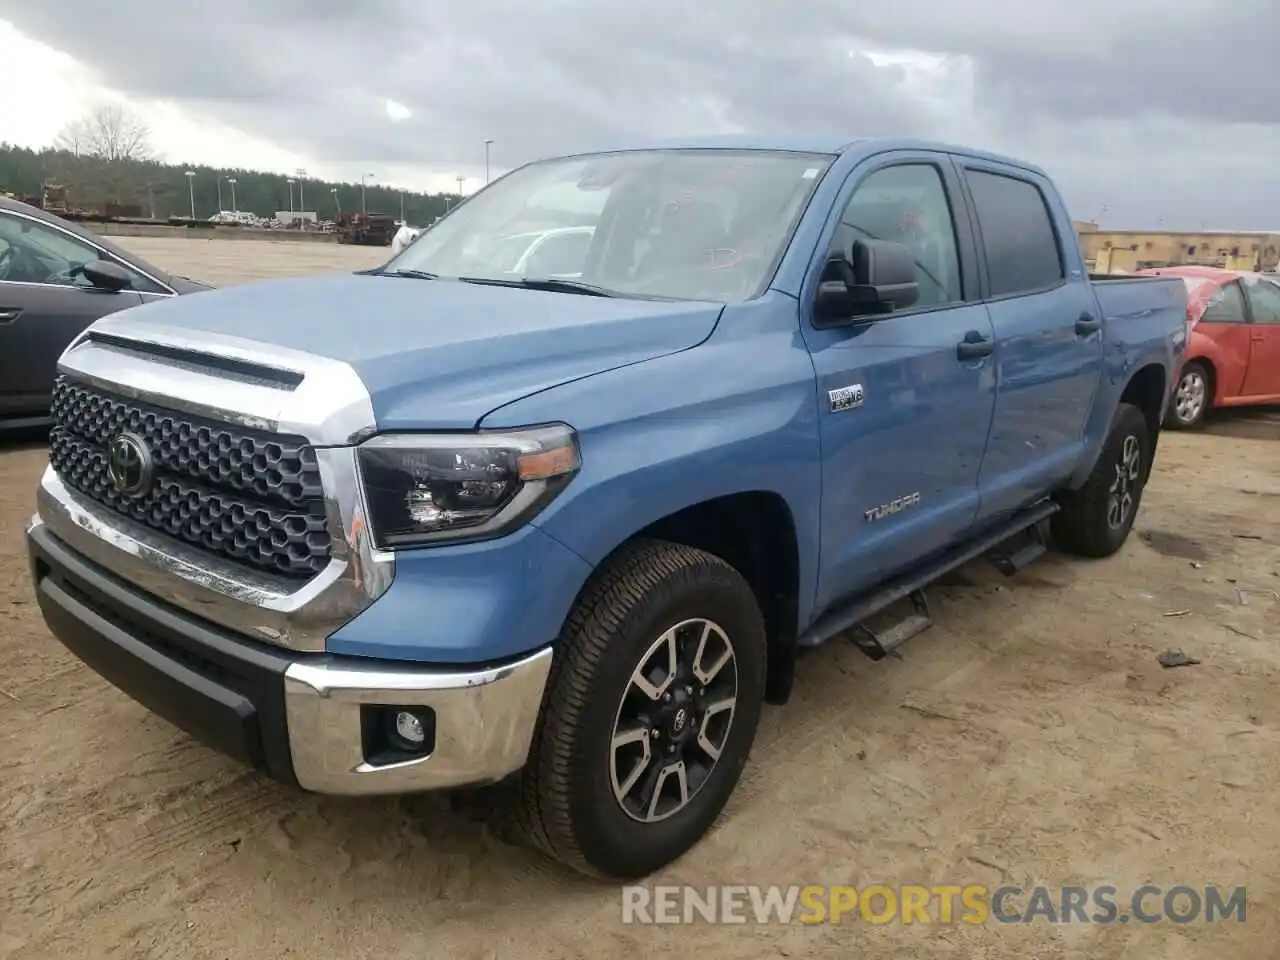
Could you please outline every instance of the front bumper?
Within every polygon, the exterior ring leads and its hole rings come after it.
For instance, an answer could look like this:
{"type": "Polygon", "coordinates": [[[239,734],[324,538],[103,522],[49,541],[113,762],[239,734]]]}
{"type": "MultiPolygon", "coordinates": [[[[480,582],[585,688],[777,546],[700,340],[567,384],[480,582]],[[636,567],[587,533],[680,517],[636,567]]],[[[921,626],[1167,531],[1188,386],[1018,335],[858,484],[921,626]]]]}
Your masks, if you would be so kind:
{"type": "Polygon", "coordinates": [[[527,758],[550,667],[550,647],[501,665],[431,669],[372,659],[294,653],[246,639],[163,603],[130,586],[65,546],[37,516],[28,526],[27,537],[33,580],[41,610],[53,634],[84,662],[125,693],[202,742],[281,781],[320,793],[350,795],[403,793],[492,783],[522,767],[527,758]],[[434,735],[420,756],[392,755],[377,747],[374,726],[387,708],[412,708],[433,720],[434,735]]]}

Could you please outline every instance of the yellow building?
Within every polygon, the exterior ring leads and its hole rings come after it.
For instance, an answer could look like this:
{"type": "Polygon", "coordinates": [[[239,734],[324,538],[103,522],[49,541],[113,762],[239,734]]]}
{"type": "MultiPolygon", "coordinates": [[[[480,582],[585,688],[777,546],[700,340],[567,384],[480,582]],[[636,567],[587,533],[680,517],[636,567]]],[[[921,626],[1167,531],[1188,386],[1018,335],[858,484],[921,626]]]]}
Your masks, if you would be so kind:
{"type": "Polygon", "coordinates": [[[1107,230],[1087,222],[1075,222],[1088,271],[1101,274],[1126,272],[1151,267],[1189,264],[1255,271],[1276,271],[1280,265],[1280,232],[1258,231],[1191,231],[1107,230]]]}

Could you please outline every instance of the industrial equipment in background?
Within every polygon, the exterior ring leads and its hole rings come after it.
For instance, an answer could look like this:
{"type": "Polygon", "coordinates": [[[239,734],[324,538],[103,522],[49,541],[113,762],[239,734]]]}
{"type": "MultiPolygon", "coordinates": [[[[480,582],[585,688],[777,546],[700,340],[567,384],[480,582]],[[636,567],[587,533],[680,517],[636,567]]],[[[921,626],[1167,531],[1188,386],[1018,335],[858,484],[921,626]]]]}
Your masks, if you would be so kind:
{"type": "Polygon", "coordinates": [[[47,212],[62,216],[69,212],[67,186],[52,182],[46,182],[43,186],[40,208],[47,212]]]}
{"type": "Polygon", "coordinates": [[[333,217],[339,243],[374,246],[389,246],[399,227],[397,220],[391,214],[355,212],[340,212],[333,217]]]}

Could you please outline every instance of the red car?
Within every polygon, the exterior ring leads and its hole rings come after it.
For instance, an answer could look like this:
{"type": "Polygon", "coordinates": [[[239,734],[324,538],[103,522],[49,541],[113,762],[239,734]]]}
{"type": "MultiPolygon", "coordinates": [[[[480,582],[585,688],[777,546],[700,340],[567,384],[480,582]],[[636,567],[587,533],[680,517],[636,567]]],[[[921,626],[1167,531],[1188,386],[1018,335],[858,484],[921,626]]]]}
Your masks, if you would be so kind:
{"type": "Polygon", "coordinates": [[[1210,408],[1280,404],[1280,275],[1191,266],[1176,266],[1138,271],[1139,276],[1181,276],[1188,289],[1188,346],[1168,414],[1168,425],[1183,428],[1199,427],[1210,408]]]}

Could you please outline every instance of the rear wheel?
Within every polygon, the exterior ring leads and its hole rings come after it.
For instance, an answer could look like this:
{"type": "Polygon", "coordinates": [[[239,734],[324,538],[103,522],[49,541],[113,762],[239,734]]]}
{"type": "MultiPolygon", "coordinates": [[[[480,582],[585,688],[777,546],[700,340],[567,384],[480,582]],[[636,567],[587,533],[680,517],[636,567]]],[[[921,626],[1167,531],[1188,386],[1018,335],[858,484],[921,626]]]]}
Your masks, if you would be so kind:
{"type": "Polygon", "coordinates": [[[1198,361],[1191,361],[1185,365],[1180,375],[1169,410],[1167,420],[1169,426],[1184,429],[1193,429],[1201,426],[1212,403],[1209,374],[1206,366],[1198,361]]]}
{"type": "Polygon", "coordinates": [[[1145,416],[1136,406],[1122,402],[1113,418],[1111,429],[1092,472],[1084,486],[1063,496],[1060,510],[1050,521],[1055,542],[1067,552],[1087,557],[1105,557],[1115,553],[1126,540],[1137,513],[1150,469],[1153,449],[1151,433],[1145,416]]]}
{"type": "Polygon", "coordinates": [[[526,833],[544,850],[581,872],[618,879],[639,878],[674,860],[696,844],[715,821],[735,787],[751,749],[763,702],[766,655],[765,626],[752,590],[735,568],[705,551],[660,541],[639,541],[623,549],[597,575],[572,612],[558,646],[538,731],[523,776],[522,822],[526,833]]]}

